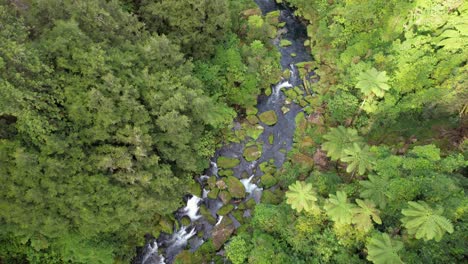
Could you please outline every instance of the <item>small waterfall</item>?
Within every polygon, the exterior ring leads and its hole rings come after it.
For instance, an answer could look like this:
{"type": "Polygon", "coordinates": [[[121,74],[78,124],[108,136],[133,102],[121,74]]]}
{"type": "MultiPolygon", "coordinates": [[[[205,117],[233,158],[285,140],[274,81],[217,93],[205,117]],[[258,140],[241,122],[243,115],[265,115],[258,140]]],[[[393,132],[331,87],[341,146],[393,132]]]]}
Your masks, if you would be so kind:
{"type": "Polygon", "coordinates": [[[251,182],[251,181],[254,176],[254,174],[247,179],[242,179],[240,180],[242,184],[243,184],[245,188],[247,193],[251,193],[255,190],[257,189],[261,189],[263,188],[259,188],[256,184],[252,183],[251,182]]]}
{"type": "Polygon", "coordinates": [[[183,209],[184,214],[188,216],[191,220],[192,221],[194,221],[200,218],[201,217],[198,213],[200,206],[199,208],[199,203],[202,199],[194,195],[192,195],[192,197],[187,201],[187,205],[183,209]]]}
{"type": "Polygon", "coordinates": [[[291,83],[288,80],[284,81],[284,80],[282,81],[273,87],[273,91],[272,96],[274,99],[278,98],[280,92],[282,88],[291,88],[293,87],[291,83]]]}
{"type": "Polygon", "coordinates": [[[202,197],[203,199],[207,198],[207,196],[210,191],[205,189],[204,187],[202,197]]]}
{"type": "Polygon", "coordinates": [[[178,231],[172,235],[171,239],[167,242],[165,243],[169,244],[169,245],[166,250],[166,256],[168,256],[169,260],[169,262],[172,262],[172,258],[176,256],[182,249],[184,249],[187,244],[188,240],[196,234],[196,229],[194,228],[191,229],[190,232],[186,232],[188,227],[184,226],[182,226],[182,228],[178,231]]]}
{"type": "Polygon", "coordinates": [[[211,161],[210,164],[211,162],[211,168],[212,174],[216,176],[217,178],[218,176],[218,167],[216,162],[211,161]]]}
{"type": "Polygon", "coordinates": [[[158,246],[156,241],[154,241],[152,242],[147,244],[145,251],[146,252],[143,258],[141,263],[144,264],[165,264],[164,259],[164,257],[159,255],[158,252],[158,246]]]}

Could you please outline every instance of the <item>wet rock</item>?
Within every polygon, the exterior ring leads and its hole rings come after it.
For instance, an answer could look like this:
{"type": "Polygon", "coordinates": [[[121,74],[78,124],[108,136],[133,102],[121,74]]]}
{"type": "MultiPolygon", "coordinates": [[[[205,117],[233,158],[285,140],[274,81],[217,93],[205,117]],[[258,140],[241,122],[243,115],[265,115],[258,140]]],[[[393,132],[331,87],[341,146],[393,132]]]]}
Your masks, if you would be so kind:
{"type": "Polygon", "coordinates": [[[191,222],[189,217],[185,216],[180,220],[182,226],[186,226],[190,225],[191,222]]]}
{"type": "Polygon", "coordinates": [[[232,197],[230,193],[228,191],[224,190],[222,192],[221,190],[218,196],[221,200],[224,203],[222,204],[227,204],[231,201],[232,197]]]}
{"type": "Polygon", "coordinates": [[[292,42],[286,39],[282,39],[280,42],[280,46],[283,47],[291,46],[292,44],[292,42]]]}
{"type": "Polygon", "coordinates": [[[267,111],[260,114],[259,117],[260,121],[261,121],[266,124],[270,126],[275,125],[277,121],[277,117],[275,112],[272,110],[268,111],[267,111]]]}
{"type": "Polygon", "coordinates": [[[262,154],[262,149],[261,145],[255,145],[247,147],[244,150],[243,155],[246,160],[246,161],[250,162],[256,160],[260,158],[262,154]]]}
{"type": "Polygon", "coordinates": [[[208,193],[207,197],[211,199],[217,199],[218,193],[219,193],[219,189],[218,188],[214,188],[208,193]]]}
{"type": "Polygon", "coordinates": [[[259,120],[256,115],[248,115],[250,116],[246,116],[248,117],[246,118],[249,123],[253,125],[257,124],[259,121],[259,120]]]}
{"type": "Polygon", "coordinates": [[[244,198],[246,193],[244,185],[236,178],[232,176],[231,176],[226,179],[226,183],[228,187],[228,190],[232,197],[235,198],[244,198]]]}
{"type": "Polygon", "coordinates": [[[231,212],[234,208],[235,207],[231,204],[227,204],[220,208],[217,212],[218,215],[223,216],[224,216],[231,212]]]}
{"type": "Polygon", "coordinates": [[[225,157],[221,156],[222,157],[219,157],[217,161],[218,167],[223,168],[233,168],[237,166],[240,162],[238,159],[234,158],[225,157]]]}
{"type": "Polygon", "coordinates": [[[261,200],[261,203],[270,204],[274,204],[276,205],[281,203],[282,201],[282,197],[281,192],[277,193],[275,190],[275,192],[268,190],[267,190],[263,192],[261,200]]]}
{"type": "Polygon", "coordinates": [[[275,185],[279,181],[269,173],[265,173],[261,178],[261,183],[265,188],[269,188],[275,185]]]}
{"type": "Polygon", "coordinates": [[[203,217],[206,220],[211,224],[213,225],[216,224],[216,219],[214,218],[204,204],[200,208],[199,212],[203,217]]]}
{"type": "Polygon", "coordinates": [[[212,233],[212,237],[213,245],[215,250],[219,250],[223,245],[230,237],[234,231],[235,229],[234,225],[229,217],[224,217],[219,225],[215,226],[213,229],[212,233]]]}

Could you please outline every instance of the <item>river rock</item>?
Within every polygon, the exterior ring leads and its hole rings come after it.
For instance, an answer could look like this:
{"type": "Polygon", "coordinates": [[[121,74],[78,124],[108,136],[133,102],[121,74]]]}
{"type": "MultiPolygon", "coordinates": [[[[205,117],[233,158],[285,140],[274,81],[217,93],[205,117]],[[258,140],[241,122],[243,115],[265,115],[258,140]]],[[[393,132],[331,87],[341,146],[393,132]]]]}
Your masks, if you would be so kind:
{"type": "Polygon", "coordinates": [[[199,212],[203,217],[206,220],[211,224],[213,225],[216,224],[216,219],[212,216],[210,212],[206,207],[205,205],[202,205],[200,208],[199,212]]]}
{"type": "Polygon", "coordinates": [[[278,182],[276,178],[271,175],[270,173],[265,173],[261,178],[261,183],[265,188],[269,188],[273,186],[278,182]]]}
{"type": "Polygon", "coordinates": [[[246,117],[247,120],[250,124],[254,125],[258,123],[259,121],[256,115],[250,115],[246,117]]]}
{"type": "Polygon", "coordinates": [[[201,187],[199,183],[195,181],[193,181],[189,186],[189,193],[197,196],[200,197],[202,196],[202,191],[201,187]]]}
{"type": "Polygon", "coordinates": [[[185,216],[180,220],[182,226],[186,226],[190,225],[191,222],[189,217],[185,216]]]}
{"type": "Polygon", "coordinates": [[[262,149],[261,145],[255,145],[247,147],[244,150],[243,155],[246,160],[246,161],[250,162],[256,160],[260,158],[262,154],[262,149]]]}
{"type": "Polygon", "coordinates": [[[220,208],[217,212],[218,215],[223,216],[224,216],[231,212],[234,208],[235,207],[231,204],[227,204],[220,208]]]}
{"type": "Polygon", "coordinates": [[[260,125],[249,125],[244,127],[246,135],[250,137],[254,140],[257,140],[261,133],[263,132],[264,128],[260,125]]]}
{"type": "Polygon", "coordinates": [[[235,177],[231,176],[226,179],[226,185],[227,183],[229,193],[231,194],[233,198],[244,198],[246,193],[246,191],[244,185],[235,177]]]}
{"type": "Polygon", "coordinates": [[[275,125],[277,121],[277,117],[275,112],[273,111],[275,110],[269,110],[271,111],[267,111],[260,114],[259,117],[260,121],[261,121],[266,124],[270,126],[275,125]]]}
{"type": "Polygon", "coordinates": [[[238,159],[234,158],[225,157],[221,156],[222,157],[219,157],[217,161],[218,167],[223,168],[233,168],[237,166],[240,162],[238,159]]]}
{"type": "Polygon", "coordinates": [[[229,217],[223,217],[221,223],[214,227],[212,233],[212,239],[215,250],[219,250],[223,245],[230,237],[236,228],[229,217]]]}
{"type": "Polygon", "coordinates": [[[217,199],[218,193],[219,193],[219,189],[218,188],[214,188],[208,193],[207,197],[211,199],[217,199]]]}
{"type": "Polygon", "coordinates": [[[218,196],[221,200],[224,203],[222,204],[227,204],[231,201],[232,197],[232,196],[228,191],[224,190],[222,192],[221,190],[218,196]]]}
{"type": "Polygon", "coordinates": [[[280,42],[280,46],[283,47],[291,46],[292,44],[292,42],[286,39],[282,39],[280,42]]]}

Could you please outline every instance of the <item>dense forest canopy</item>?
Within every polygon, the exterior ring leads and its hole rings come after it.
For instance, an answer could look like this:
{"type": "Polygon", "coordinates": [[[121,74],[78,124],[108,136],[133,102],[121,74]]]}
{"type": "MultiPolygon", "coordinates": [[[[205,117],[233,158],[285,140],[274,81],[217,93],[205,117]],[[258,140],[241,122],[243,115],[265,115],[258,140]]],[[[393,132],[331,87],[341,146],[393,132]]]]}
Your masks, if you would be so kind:
{"type": "MultiPolygon", "coordinates": [[[[135,247],[144,245],[144,233],[172,232],[172,215],[193,185],[193,178],[207,168],[217,146],[232,140],[231,122],[234,118],[248,125],[258,95],[264,93],[285,74],[280,68],[280,55],[271,41],[282,31],[275,15],[262,15],[251,0],[95,0],[73,1],[0,0],[0,263],[129,263],[135,254],[135,247]]],[[[467,187],[468,127],[468,4],[461,0],[370,1],[276,0],[292,9],[307,27],[308,37],[304,44],[315,60],[298,66],[303,75],[313,71],[318,75],[314,82],[304,77],[303,94],[285,91],[288,100],[300,104],[305,111],[297,116],[294,146],[283,168],[269,172],[271,185],[264,185],[263,197],[225,246],[225,260],[234,263],[460,263],[468,257],[468,199],[465,193],[467,187]]],[[[177,261],[181,263],[208,263],[213,259],[223,261],[212,247],[206,246],[192,254],[187,251],[177,261]]]]}

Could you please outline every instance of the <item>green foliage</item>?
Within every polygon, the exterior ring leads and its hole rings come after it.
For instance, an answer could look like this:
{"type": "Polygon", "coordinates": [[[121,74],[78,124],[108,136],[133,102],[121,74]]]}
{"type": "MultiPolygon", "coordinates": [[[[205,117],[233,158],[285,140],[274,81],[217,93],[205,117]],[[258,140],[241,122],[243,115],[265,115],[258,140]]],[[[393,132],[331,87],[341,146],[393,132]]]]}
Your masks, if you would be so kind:
{"type": "Polygon", "coordinates": [[[357,77],[358,81],[356,85],[366,97],[372,95],[379,97],[383,97],[385,92],[389,90],[390,86],[387,83],[389,79],[386,75],[386,72],[380,72],[373,68],[362,73],[357,77]]]}
{"type": "Polygon", "coordinates": [[[408,202],[408,208],[403,209],[402,213],[405,217],[401,219],[404,226],[408,229],[408,233],[415,236],[418,239],[424,239],[425,241],[433,239],[440,241],[445,233],[445,232],[452,233],[454,231],[452,223],[446,218],[442,216],[443,208],[434,209],[424,202],[420,201],[418,202],[408,202]]]}
{"type": "Polygon", "coordinates": [[[382,224],[382,220],[379,216],[379,210],[375,208],[375,205],[373,201],[369,200],[364,200],[356,199],[356,203],[360,206],[354,209],[354,214],[352,222],[360,229],[367,231],[368,230],[372,228],[372,221],[373,221],[378,224],[382,224]]]}
{"type": "Polygon", "coordinates": [[[246,241],[240,236],[235,236],[229,243],[226,247],[226,254],[229,260],[231,260],[233,264],[243,264],[248,256],[250,249],[250,245],[248,245],[246,241]]]}
{"type": "Polygon", "coordinates": [[[322,148],[326,151],[328,156],[333,160],[341,159],[346,156],[345,149],[352,147],[354,143],[358,143],[362,142],[362,138],[357,134],[357,130],[351,128],[347,128],[340,126],[336,128],[331,128],[329,132],[322,137],[327,141],[322,144],[322,148]]]}
{"type": "Polygon", "coordinates": [[[356,143],[353,143],[352,147],[345,148],[343,152],[346,156],[342,157],[341,160],[348,163],[347,169],[345,170],[349,173],[352,172],[356,172],[360,175],[363,175],[367,171],[369,171],[373,169],[374,158],[369,146],[356,143]]]}
{"type": "Polygon", "coordinates": [[[368,181],[359,181],[363,188],[360,193],[360,196],[363,198],[369,199],[375,202],[379,208],[383,209],[386,207],[388,199],[386,195],[386,191],[389,183],[389,177],[372,175],[368,175],[368,181]]]}
{"type": "Polygon", "coordinates": [[[353,219],[354,210],[356,206],[348,201],[346,193],[341,191],[337,191],[336,195],[331,194],[324,207],[326,211],[328,216],[334,221],[340,224],[350,224],[353,219]]]}
{"type": "Polygon", "coordinates": [[[376,264],[390,264],[403,263],[400,258],[397,252],[403,249],[403,243],[397,240],[392,239],[388,234],[384,233],[377,233],[370,239],[366,246],[368,251],[367,259],[371,261],[376,264]]]}
{"type": "Polygon", "coordinates": [[[295,183],[289,186],[289,190],[286,193],[286,198],[287,198],[286,202],[294,209],[299,212],[303,210],[307,212],[311,212],[317,209],[315,203],[317,200],[316,194],[312,186],[312,184],[299,181],[296,181],[295,183]]]}

